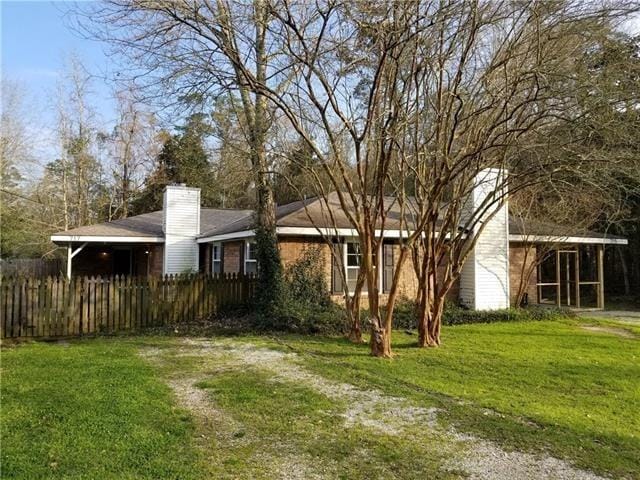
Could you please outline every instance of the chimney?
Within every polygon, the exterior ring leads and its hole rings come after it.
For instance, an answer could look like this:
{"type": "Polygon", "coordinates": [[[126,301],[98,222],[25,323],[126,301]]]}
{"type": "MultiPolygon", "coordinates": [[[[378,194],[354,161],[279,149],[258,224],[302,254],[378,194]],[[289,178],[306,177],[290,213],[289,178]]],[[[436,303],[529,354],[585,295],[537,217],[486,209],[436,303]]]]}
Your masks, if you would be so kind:
{"type": "Polygon", "coordinates": [[[196,241],[197,236],[200,232],[200,189],[187,187],[183,184],[168,185],[164,190],[163,207],[163,230],[165,237],[163,274],[178,274],[198,271],[198,245],[196,241]]]}
{"type": "Polygon", "coordinates": [[[508,308],[510,304],[509,281],[509,233],[508,202],[506,198],[501,201],[499,199],[505,187],[505,170],[492,168],[480,171],[475,177],[473,187],[468,200],[468,215],[481,217],[474,228],[477,232],[485,222],[483,218],[491,217],[478,235],[476,243],[463,267],[460,278],[460,300],[463,305],[478,310],[491,310],[508,308]],[[492,196],[496,197],[489,206],[483,206],[483,202],[492,196]]]}

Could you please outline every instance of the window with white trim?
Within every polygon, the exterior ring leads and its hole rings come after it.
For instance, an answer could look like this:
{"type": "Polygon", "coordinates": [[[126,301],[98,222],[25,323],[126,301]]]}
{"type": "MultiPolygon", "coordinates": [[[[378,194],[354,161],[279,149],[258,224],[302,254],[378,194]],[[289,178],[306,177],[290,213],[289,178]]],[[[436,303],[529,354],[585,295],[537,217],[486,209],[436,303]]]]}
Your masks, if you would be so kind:
{"type": "Polygon", "coordinates": [[[222,247],[220,243],[213,243],[212,248],[212,273],[217,274],[222,273],[222,269],[221,256],[222,258],[221,251],[222,247]]]}
{"type": "MultiPolygon", "coordinates": [[[[362,255],[359,243],[357,242],[346,242],[345,261],[345,275],[349,292],[354,292],[356,287],[357,280],[360,270],[362,259],[362,255]]],[[[367,289],[363,286],[363,290],[367,289]]]]}
{"type": "MultiPolygon", "coordinates": [[[[345,259],[344,263],[345,267],[345,276],[349,292],[352,293],[355,291],[358,277],[362,262],[362,253],[359,242],[346,242],[345,247],[345,259]]],[[[378,278],[378,256],[375,251],[372,256],[372,260],[375,278],[378,278]]],[[[363,284],[361,291],[363,292],[367,292],[367,286],[366,281],[363,284]]]]}
{"type": "Polygon", "coordinates": [[[245,242],[245,253],[244,270],[245,274],[251,274],[255,275],[257,272],[256,242],[245,242]]]}

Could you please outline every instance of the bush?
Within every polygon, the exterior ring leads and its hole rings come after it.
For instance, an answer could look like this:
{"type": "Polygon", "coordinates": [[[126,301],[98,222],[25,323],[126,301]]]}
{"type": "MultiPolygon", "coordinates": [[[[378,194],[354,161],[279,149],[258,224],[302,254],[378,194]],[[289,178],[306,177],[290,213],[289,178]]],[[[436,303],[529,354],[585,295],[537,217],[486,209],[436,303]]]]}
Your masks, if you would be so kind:
{"type": "Polygon", "coordinates": [[[553,320],[575,315],[571,310],[554,307],[531,306],[524,308],[515,308],[487,311],[479,311],[464,309],[460,307],[448,305],[443,316],[443,325],[455,325],[481,323],[508,322],[538,321],[553,320]]]}
{"type": "MultiPolygon", "coordinates": [[[[530,306],[526,308],[515,308],[487,311],[477,311],[463,308],[447,302],[443,316],[443,325],[452,325],[503,322],[533,321],[554,320],[575,315],[571,310],[554,307],[530,306]]],[[[397,301],[393,319],[393,329],[417,329],[417,311],[415,303],[405,298],[397,301]]]]}
{"type": "Polygon", "coordinates": [[[347,331],[348,323],[344,308],[333,303],[325,281],[320,248],[310,247],[305,249],[297,261],[288,267],[284,274],[284,287],[280,303],[274,311],[264,315],[258,312],[256,316],[256,327],[263,330],[271,330],[304,333],[323,333],[328,334],[343,333],[347,331]]]}

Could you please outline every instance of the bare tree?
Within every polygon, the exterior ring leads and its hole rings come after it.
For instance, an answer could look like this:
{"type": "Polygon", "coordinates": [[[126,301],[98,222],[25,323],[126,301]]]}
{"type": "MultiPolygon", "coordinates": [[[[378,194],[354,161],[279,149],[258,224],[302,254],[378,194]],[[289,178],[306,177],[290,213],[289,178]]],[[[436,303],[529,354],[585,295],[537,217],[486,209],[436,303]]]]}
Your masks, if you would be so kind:
{"type": "Polygon", "coordinates": [[[247,139],[255,189],[257,258],[260,263],[259,278],[263,285],[259,290],[265,297],[260,299],[266,309],[279,297],[281,271],[275,233],[275,204],[268,174],[266,142],[271,120],[268,100],[262,90],[255,88],[256,82],[277,89],[283,77],[270,66],[278,48],[269,32],[272,16],[266,0],[257,0],[248,4],[223,0],[201,2],[179,1],[113,0],[89,8],[89,12],[76,12],[81,23],[90,34],[110,43],[116,52],[128,58],[134,67],[133,77],[144,83],[148,96],[169,96],[176,101],[204,104],[224,95],[237,107],[237,115],[247,127],[247,139]]]}
{"type": "Polygon", "coordinates": [[[157,140],[158,132],[154,116],[150,113],[137,102],[135,93],[131,87],[121,91],[116,92],[118,118],[112,133],[105,139],[110,147],[110,152],[113,181],[109,211],[109,220],[117,218],[126,218],[129,214],[132,201],[142,186],[145,176],[149,173],[154,158],[159,152],[160,144],[157,140]]]}
{"type": "Polygon", "coordinates": [[[315,5],[286,2],[273,6],[288,57],[286,63],[294,74],[289,90],[281,93],[259,84],[287,117],[296,131],[321,159],[343,209],[356,232],[362,249],[362,267],[366,276],[372,328],[372,354],[389,357],[391,320],[397,282],[392,287],[385,319],[380,318],[374,256],[379,247],[388,211],[385,195],[392,192],[406,215],[401,215],[405,233],[396,265],[395,279],[411,250],[420,284],[420,345],[438,345],[444,300],[461,273],[463,265],[485,227],[505,203],[507,195],[516,196],[522,188],[549,180],[560,171],[583,172],[601,157],[526,156],[521,153],[549,140],[548,131],[572,120],[576,94],[587,92],[590,85],[587,78],[566,75],[575,70],[575,60],[622,10],[602,5],[524,3],[520,4],[389,2],[384,4],[360,2],[351,8],[332,2],[315,5]],[[481,173],[490,171],[499,173],[481,182],[486,195],[475,205],[468,201],[481,173]]]}

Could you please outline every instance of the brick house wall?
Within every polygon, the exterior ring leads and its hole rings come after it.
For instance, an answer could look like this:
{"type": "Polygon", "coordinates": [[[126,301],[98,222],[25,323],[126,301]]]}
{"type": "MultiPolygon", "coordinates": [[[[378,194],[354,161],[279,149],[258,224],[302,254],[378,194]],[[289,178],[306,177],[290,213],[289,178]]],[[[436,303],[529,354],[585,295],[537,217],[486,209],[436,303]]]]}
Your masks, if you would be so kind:
{"type": "Polygon", "coordinates": [[[148,272],[150,276],[158,276],[163,274],[163,261],[164,245],[152,245],[148,247],[149,254],[148,259],[148,272]]]}
{"type": "MultiPolygon", "coordinates": [[[[536,261],[536,246],[530,246],[520,243],[510,243],[509,251],[510,289],[511,305],[516,306],[518,288],[522,274],[526,272],[528,268],[534,265],[536,261]]],[[[537,303],[537,281],[535,269],[527,282],[526,289],[529,299],[529,304],[533,304],[537,303]]]]}
{"type": "MultiPolygon", "coordinates": [[[[279,240],[279,245],[282,263],[285,270],[299,259],[308,248],[317,248],[321,250],[322,266],[327,284],[330,288],[331,284],[332,264],[332,259],[330,247],[323,241],[315,237],[281,237],[279,240]]],[[[410,299],[414,299],[418,286],[418,282],[413,267],[411,256],[405,262],[401,271],[399,287],[399,297],[404,297],[410,299]]],[[[458,284],[456,283],[449,293],[448,298],[453,302],[457,302],[458,294],[458,284]]],[[[334,301],[341,302],[343,299],[343,294],[332,294],[334,301]]],[[[394,262],[399,256],[399,245],[394,245],[394,262]]],[[[386,302],[387,298],[387,294],[381,294],[381,302],[386,302]]],[[[366,301],[363,296],[363,305],[366,305],[366,301]]]]}
{"type": "Polygon", "coordinates": [[[223,273],[240,273],[244,271],[243,262],[244,245],[245,245],[244,241],[231,241],[222,243],[222,269],[223,273]]]}
{"type": "Polygon", "coordinates": [[[96,246],[92,246],[88,245],[75,256],[72,260],[72,274],[75,276],[108,276],[113,274],[113,266],[112,249],[108,247],[96,246]]]}

